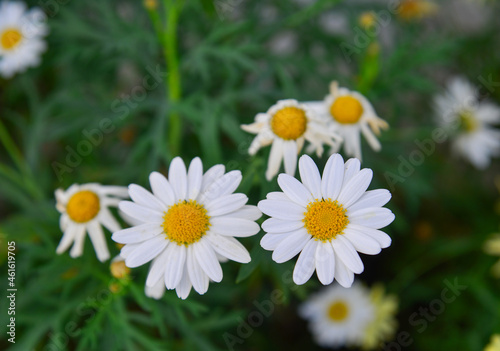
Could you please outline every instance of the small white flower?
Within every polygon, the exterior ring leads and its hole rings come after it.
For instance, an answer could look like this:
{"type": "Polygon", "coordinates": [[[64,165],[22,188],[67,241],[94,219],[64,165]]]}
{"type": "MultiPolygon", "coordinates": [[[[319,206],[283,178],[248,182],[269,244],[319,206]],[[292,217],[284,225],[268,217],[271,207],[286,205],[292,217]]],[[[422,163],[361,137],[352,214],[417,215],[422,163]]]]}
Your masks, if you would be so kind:
{"type": "Polygon", "coordinates": [[[127,266],[133,268],[152,261],[146,283],[146,295],[157,298],[161,297],[164,291],[163,284],[168,289],[175,289],[178,296],[183,299],[188,296],[192,286],[199,294],[203,294],[208,290],[209,280],[221,282],[223,275],[219,257],[223,257],[241,263],[248,263],[251,259],[247,249],[233,237],[246,237],[259,233],[260,227],[255,221],[262,215],[256,206],[245,205],[248,199],[245,194],[233,193],[241,182],[241,171],[233,171],[226,173],[224,165],[216,165],[204,173],[201,160],[194,157],[187,171],[182,159],[175,157],[169,167],[168,180],[158,172],[151,173],[150,178],[152,193],[135,184],[129,185],[129,194],[133,201],[120,201],[119,209],[142,224],[113,233],[112,240],[126,245],[120,250],[127,266]]]}
{"type": "Polygon", "coordinates": [[[242,125],[241,128],[246,131],[257,135],[252,142],[249,149],[249,154],[253,155],[262,147],[272,144],[266,174],[266,179],[271,180],[279,171],[283,159],[284,163],[285,172],[290,175],[294,175],[296,170],[297,156],[303,148],[306,139],[310,144],[309,152],[316,152],[319,157],[323,152],[323,143],[334,147],[342,140],[337,134],[328,132],[324,120],[319,117],[308,107],[295,100],[290,99],[279,101],[266,112],[257,114],[255,118],[255,123],[248,125],[242,125]]]}
{"type": "Polygon", "coordinates": [[[84,247],[85,234],[88,233],[97,255],[98,259],[102,262],[107,260],[110,256],[102,226],[106,227],[111,233],[121,229],[120,225],[111,213],[108,207],[116,207],[121,199],[128,197],[127,187],[113,186],[105,186],[95,183],[89,183],[81,185],[74,184],[65,191],[58,189],[55,191],[56,201],[56,208],[61,213],[60,222],[60,227],[64,234],[56,250],[57,255],[63,253],[73,244],[70,254],[71,257],[75,258],[82,255],[84,247]]]}
{"type": "Polygon", "coordinates": [[[490,165],[491,158],[500,155],[500,130],[493,128],[493,125],[500,123],[500,108],[492,103],[485,101],[478,102],[479,96],[472,85],[464,79],[460,77],[456,77],[449,83],[447,91],[435,97],[435,105],[439,124],[445,128],[448,133],[452,135],[452,150],[466,159],[478,169],[484,169],[490,165]]]}
{"type": "Polygon", "coordinates": [[[358,282],[349,289],[344,288],[336,284],[323,289],[322,291],[310,297],[299,309],[299,314],[310,322],[309,327],[315,340],[320,346],[325,347],[357,346],[362,344],[366,330],[375,318],[375,308],[371,302],[369,293],[358,282]]]}
{"type": "MultiPolygon", "coordinates": [[[[362,95],[355,91],[351,91],[346,88],[339,88],[337,82],[335,81],[330,84],[330,94],[326,96],[323,102],[311,102],[306,104],[319,114],[326,117],[329,121],[331,133],[338,132],[344,141],[344,147],[345,153],[349,156],[355,157],[361,160],[361,144],[360,133],[364,136],[373,150],[378,151],[382,148],[376,136],[380,134],[380,129],[386,129],[390,126],[385,121],[377,116],[370,102],[362,95]]],[[[332,148],[332,152],[337,152],[339,147],[332,148]]]]}
{"type": "Polygon", "coordinates": [[[360,274],[365,268],[357,252],[373,255],[392,244],[390,237],[379,229],[389,225],[396,216],[388,209],[383,207],[391,198],[390,191],[383,189],[367,191],[373,175],[370,169],[360,169],[360,160],[350,159],[345,164],[340,154],[334,154],[327,160],[322,178],[313,160],[306,154],[299,159],[299,170],[302,182],[286,174],[280,174],[277,181],[283,192],[275,192],[267,194],[267,199],[259,202],[258,206],[261,211],[271,217],[262,224],[262,229],[268,233],[261,239],[261,245],[264,249],[274,251],[272,257],[275,262],[282,263],[291,259],[300,253],[293,274],[293,281],[299,285],[308,281],[315,270],[321,283],[328,286],[335,278],[343,287],[350,287],[354,279],[354,273],[360,274]]]}
{"type": "Polygon", "coordinates": [[[48,32],[48,28],[45,22],[46,17],[42,10],[37,7],[27,11],[26,6],[23,2],[4,1],[0,3],[0,75],[8,78],[12,77],[15,73],[24,71],[26,68],[37,66],[40,62],[40,56],[46,49],[46,44],[43,38],[48,32]]]}

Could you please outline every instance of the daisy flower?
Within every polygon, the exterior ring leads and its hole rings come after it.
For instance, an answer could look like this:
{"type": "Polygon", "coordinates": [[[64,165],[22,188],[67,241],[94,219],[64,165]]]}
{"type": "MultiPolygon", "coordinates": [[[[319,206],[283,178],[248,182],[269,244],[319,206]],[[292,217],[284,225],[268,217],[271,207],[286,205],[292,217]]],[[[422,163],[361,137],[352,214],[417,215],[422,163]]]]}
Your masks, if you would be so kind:
{"type": "Polygon", "coordinates": [[[27,11],[26,6],[23,2],[4,1],[0,3],[0,74],[6,78],[12,77],[15,73],[24,71],[26,68],[36,66],[40,63],[40,56],[46,49],[46,44],[43,38],[48,32],[48,28],[45,22],[46,17],[42,10],[37,7],[27,11]]]}
{"type": "Polygon", "coordinates": [[[464,79],[460,77],[456,77],[449,83],[447,91],[440,95],[436,96],[435,101],[438,123],[450,134],[452,141],[452,150],[466,159],[478,169],[484,169],[488,167],[492,157],[500,155],[500,131],[492,126],[500,122],[500,109],[498,106],[486,101],[478,101],[478,95],[473,86],[464,79]]]}
{"type": "Polygon", "coordinates": [[[323,151],[323,143],[334,147],[342,140],[336,133],[327,133],[325,121],[319,117],[307,106],[291,99],[279,101],[266,112],[257,114],[255,118],[255,123],[247,125],[241,125],[241,128],[246,131],[257,135],[252,142],[249,149],[249,154],[254,155],[262,147],[272,144],[266,174],[266,179],[271,180],[279,171],[282,160],[284,161],[284,169],[287,174],[294,175],[296,170],[297,158],[298,154],[302,149],[306,139],[310,144],[309,152],[316,152],[319,158],[323,151]]]}
{"type": "Polygon", "coordinates": [[[122,201],[119,205],[120,210],[142,224],[113,233],[112,240],[126,245],[121,249],[121,256],[125,258],[126,265],[131,268],[137,267],[152,261],[146,282],[148,296],[159,297],[163,296],[164,286],[168,289],[175,289],[178,296],[183,299],[188,296],[192,287],[201,295],[207,291],[210,280],[217,282],[222,280],[223,274],[219,260],[220,256],[241,263],[248,263],[251,259],[247,249],[233,237],[247,237],[259,233],[260,227],[255,221],[262,215],[256,206],[245,205],[248,199],[244,194],[234,193],[242,178],[240,170],[226,173],[224,165],[216,165],[204,173],[200,158],[193,158],[187,170],[181,158],[175,157],[169,167],[168,180],[158,172],[151,173],[150,182],[152,193],[134,183],[129,186],[129,195],[133,201],[122,201]]]}
{"type": "Polygon", "coordinates": [[[396,216],[388,209],[383,207],[391,198],[390,191],[383,189],[366,191],[372,179],[372,171],[368,169],[360,169],[360,160],[350,159],[345,164],[340,154],[334,154],[327,160],[322,178],[313,160],[306,154],[299,159],[299,170],[302,182],[286,174],[279,174],[278,183],[283,192],[272,192],[267,195],[267,199],[259,202],[258,206],[261,211],[271,217],[262,224],[262,229],[268,233],[261,239],[261,245],[264,249],[273,251],[272,258],[276,263],[284,263],[300,253],[293,274],[293,279],[296,284],[301,285],[308,281],[315,270],[321,283],[328,286],[335,278],[343,287],[350,287],[354,279],[354,273],[360,274],[365,268],[357,252],[374,255],[391,244],[391,238],[379,229],[389,225],[396,216]]]}
{"type": "Polygon", "coordinates": [[[113,186],[105,186],[95,183],[89,183],[81,185],[74,184],[65,191],[58,189],[55,191],[56,201],[56,208],[61,213],[60,222],[60,227],[64,234],[56,250],[57,255],[63,253],[73,244],[69,255],[74,258],[81,256],[84,248],[85,234],[88,233],[97,255],[98,259],[102,262],[107,260],[110,256],[103,231],[102,226],[106,227],[111,233],[121,229],[120,225],[111,213],[108,207],[116,207],[121,199],[128,197],[127,187],[113,186]]]}
{"type": "MultiPolygon", "coordinates": [[[[388,129],[389,125],[383,119],[379,118],[368,100],[362,95],[355,91],[351,91],[346,88],[338,88],[338,83],[335,81],[330,84],[330,94],[326,96],[323,102],[312,102],[308,103],[309,107],[321,115],[326,116],[330,123],[330,133],[338,132],[344,141],[344,149],[347,155],[361,159],[361,144],[360,133],[364,136],[373,150],[378,151],[382,148],[376,136],[380,134],[381,129],[388,129]]],[[[332,148],[332,152],[337,152],[339,149],[338,144],[337,147],[332,148]]]]}

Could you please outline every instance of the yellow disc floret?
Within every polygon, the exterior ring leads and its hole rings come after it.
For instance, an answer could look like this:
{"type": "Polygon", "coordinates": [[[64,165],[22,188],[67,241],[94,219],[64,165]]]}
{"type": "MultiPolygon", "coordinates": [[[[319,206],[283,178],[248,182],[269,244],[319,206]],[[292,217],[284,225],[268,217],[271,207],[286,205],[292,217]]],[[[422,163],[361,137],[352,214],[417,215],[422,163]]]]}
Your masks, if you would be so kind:
{"type": "Polygon", "coordinates": [[[296,107],[285,107],[276,112],[272,118],[270,122],[271,128],[274,133],[279,137],[285,140],[295,140],[303,135],[306,130],[307,124],[307,119],[305,111],[303,109],[296,107]]]}
{"type": "Polygon", "coordinates": [[[340,322],[344,320],[348,317],[349,311],[347,304],[343,301],[338,300],[340,301],[336,301],[331,304],[328,310],[328,316],[332,321],[336,322],[340,322]]]}
{"type": "Polygon", "coordinates": [[[464,109],[458,113],[458,117],[460,122],[460,125],[463,130],[467,132],[471,132],[475,131],[478,127],[478,122],[471,111],[467,109],[464,109]]]}
{"type": "Polygon", "coordinates": [[[201,239],[210,227],[209,217],[205,208],[195,200],[182,200],[168,209],[163,218],[164,219],[163,226],[165,234],[169,240],[175,242],[179,245],[189,245],[201,239]]]}
{"type": "Polygon", "coordinates": [[[22,38],[22,35],[20,31],[16,29],[7,29],[2,33],[0,37],[0,41],[2,48],[6,50],[10,50],[16,47],[20,42],[22,38]]]}
{"type": "Polygon", "coordinates": [[[330,107],[330,112],[332,117],[338,122],[344,124],[352,124],[357,123],[363,114],[364,110],[362,105],[359,100],[351,96],[341,96],[336,99],[330,107]]]}
{"type": "Polygon", "coordinates": [[[342,205],[337,202],[330,199],[322,199],[320,200],[316,200],[308,204],[303,221],[308,232],[311,235],[317,240],[325,242],[333,239],[338,235],[343,233],[343,231],[349,222],[346,212],[342,205]]]}
{"type": "Polygon", "coordinates": [[[70,218],[74,221],[80,223],[84,223],[89,221],[95,217],[99,213],[100,207],[100,201],[98,196],[93,192],[88,190],[84,190],[76,193],[71,197],[67,204],[66,210],[70,218]]]}

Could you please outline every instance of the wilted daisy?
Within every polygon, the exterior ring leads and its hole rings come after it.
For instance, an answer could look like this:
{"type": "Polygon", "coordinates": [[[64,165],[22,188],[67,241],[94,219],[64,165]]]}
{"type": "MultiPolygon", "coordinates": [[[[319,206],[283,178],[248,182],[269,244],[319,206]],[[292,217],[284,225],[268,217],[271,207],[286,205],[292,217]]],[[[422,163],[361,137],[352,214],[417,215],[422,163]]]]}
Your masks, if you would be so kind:
{"type": "Polygon", "coordinates": [[[101,262],[107,260],[110,256],[102,226],[106,227],[111,233],[121,229],[120,225],[110,212],[109,207],[116,207],[121,199],[128,197],[127,188],[118,186],[105,186],[95,183],[90,183],[81,185],[74,184],[65,191],[58,189],[55,191],[56,201],[56,208],[61,213],[60,222],[60,227],[64,234],[56,250],[57,255],[63,253],[73,244],[69,255],[74,258],[81,256],[84,248],[85,234],[88,233],[95,250],[98,258],[101,262]]]}
{"type": "Polygon", "coordinates": [[[260,227],[255,221],[262,215],[256,206],[245,205],[248,199],[245,194],[233,194],[242,179],[240,170],[226,173],[224,165],[216,165],[203,174],[202,161],[198,158],[193,159],[187,171],[181,158],[177,157],[171,161],[167,179],[159,173],[153,172],[150,176],[151,193],[140,186],[133,184],[129,186],[129,193],[133,202],[121,201],[118,208],[141,224],[114,233],[112,239],[125,245],[121,252],[127,266],[133,268],[152,261],[146,284],[151,289],[145,289],[149,296],[158,297],[163,294],[163,284],[168,289],[176,289],[177,295],[185,300],[192,287],[200,294],[204,294],[208,288],[209,280],[221,282],[223,274],[219,261],[220,256],[242,263],[250,263],[250,255],[243,245],[233,237],[246,237],[259,233],[260,227]]]}
{"type": "Polygon", "coordinates": [[[241,126],[243,130],[257,135],[252,142],[249,149],[249,154],[253,155],[262,147],[272,144],[266,174],[266,179],[270,180],[278,173],[283,159],[285,172],[290,175],[294,175],[296,170],[297,158],[298,154],[302,149],[306,139],[310,144],[309,152],[316,152],[319,158],[323,151],[323,143],[335,147],[342,139],[335,133],[328,133],[324,120],[317,116],[311,109],[295,100],[290,99],[279,101],[266,112],[257,114],[255,118],[255,123],[241,126]]]}
{"type": "Polygon", "coordinates": [[[439,124],[443,126],[450,135],[452,140],[452,148],[454,152],[465,158],[478,169],[484,169],[489,166],[492,157],[500,155],[500,131],[492,126],[500,122],[500,108],[495,104],[485,101],[478,102],[479,96],[472,85],[464,79],[460,77],[456,77],[449,83],[447,91],[435,98],[435,103],[437,114],[439,124]]]}
{"type": "MultiPolygon", "coordinates": [[[[352,156],[361,160],[361,142],[360,133],[364,136],[373,150],[378,151],[382,148],[376,136],[380,134],[380,129],[388,129],[389,125],[382,119],[378,117],[369,101],[362,95],[355,91],[351,91],[346,88],[338,88],[338,83],[335,81],[330,84],[330,94],[326,96],[323,102],[311,102],[307,104],[316,112],[328,118],[331,132],[338,132],[343,139],[345,152],[348,156],[352,156]]],[[[337,147],[332,148],[332,152],[337,152],[340,144],[336,144],[337,147]]]]}
{"type": "Polygon", "coordinates": [[[359,346],[365,349],[372,349],[378,346],[394,333],[396,325],[394,317],[397,307],[394,297],[386,297],[380,294],[380,290],[375,291],[378,298],[374,299],[374,293],[357,282],[349,289],[334,284],[313,295],[299,308],[299,314],[309,321],[311,331],[316,342],[323,347],[359,346]]]}
{"type": "Polygon", "coordinates": [[[389,209],[383,207],[391,198],[390,191],[383,189],[366,191],[372,179],[372,171],[368,169],[360,169],[360,160],[350,159],[345,164],[340,154],[334,154],[327,160],[322,178],[312,158],[306,155],[302,156],[299,161],[299,170],[302,182],[286,174],[279,174],[278,183],[283,192],[269,193],[266,200],[259,201],[258,207],[261,211],[271,217],[262,224],[262,229],[268,233],[261,239],[261,245],[264,249],[274,251],[272,257],[275,262],[282,263],[291,259],[300,253],[293,274],[293,279],[296,284],[303,284],[309,280],[315,270],[321,283],[328,286],[335,278],[343,287],[350,287],[354,279],[354,273],[360,274],[365,268],[357,252],[374,255],[391,244],[390,236],[379,230],[391,223],[395,217],[389,209]]]}
{"type": "Polygon", "coordinates": [[[26,6],[23,2],[13,1],[4,1],[0,3],[0,74],[7,78],[30,67],[39,65],[41,55],[46,49],[46,44],[43,38],[48,32],[48,28],[45,22],[46,17],[42,10],[37,7],[27,11],[26,6]]]}

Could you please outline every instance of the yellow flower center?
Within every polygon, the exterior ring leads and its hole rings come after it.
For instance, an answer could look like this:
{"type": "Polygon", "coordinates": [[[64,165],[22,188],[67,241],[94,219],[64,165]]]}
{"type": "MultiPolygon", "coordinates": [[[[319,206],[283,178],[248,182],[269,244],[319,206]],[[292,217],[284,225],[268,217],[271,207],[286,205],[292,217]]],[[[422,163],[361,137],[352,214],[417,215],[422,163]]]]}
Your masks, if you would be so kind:
{"type": "Polygon", "coordinates": [[[163,225],[164,231],[168,239],[180,245],[189,245],[201,239],[210,227],[209,217],[205,208],[195,200],[190,200],[188,201],[182,200],[168,209],[163,218],[164,220],[163,225]]]}
{"type": "Polygon", "coordinates": [[[344,320],[348,317],[349,311],[349,309],[347,305],[344,301],[334,301],[330,306],[328,310],[328,316],[332,321],[336,322],[340,322],[344,320]]]}
{"type": "Polygon", "coordinates": [[[308,232],[311,235],[317,240],[324,241],[322,242],[330,241],[340,234],[343,234],[343,231],[349,222],[346,212],[342,205],[337,202],[330,199],[322,200],[316,200],[308,204],[303,221],[308,232]]]}
{"type": "Polygon", "coordinates": [[[1,45],[3,49],[10,50],[17,46],[20,42],[22,38],[22,35],[20,31],[16,29],[7,29],[1,34],[0,41],[1,45]]]}
{"type": "Polygon", "coordinates": [[[465,109],[457,114],[460,121],[460,124],[461,128],[467,132],[471,132],[475,131],[478,127],[478,123],[473,114],[470,110],[465,109]]]}
{"type": "Polygon", "coordinates": [[[285,140],[294,140],[302,136],[306,130],[307,124],[307,118],[304,110],[300,108],[294,107],[285,107],[275,113],[270,122],[272,131],[279,137],[285,140]]]}
{"type": "Polygon", "coordinates": [[[362,105],[359,100],[351,96],[341,96],[336,98],[334,102],[330,107],[330,112],[333,118],[338,122],[344,124],[352,124],[357,123],[363,114],[364,110],[362,105]]]}
{"type": "Polygon", "coordinates": [[[111,263],[110,268],[111,273],[114,278],[121,279],[127,277],[130,273],[130,268],[126,266],[124,261],[115,261],[111,263]]]}
{"type": "Polygon", "coordinates": [[[66,210],[70,218],[74,221],[80,223],[84,223],[89,221],[95,217],[99,213],[100,207],[100,201],[98,196],[94,192],[85,190],[75,193],[69,200],[67,205],[66,210]]]}

